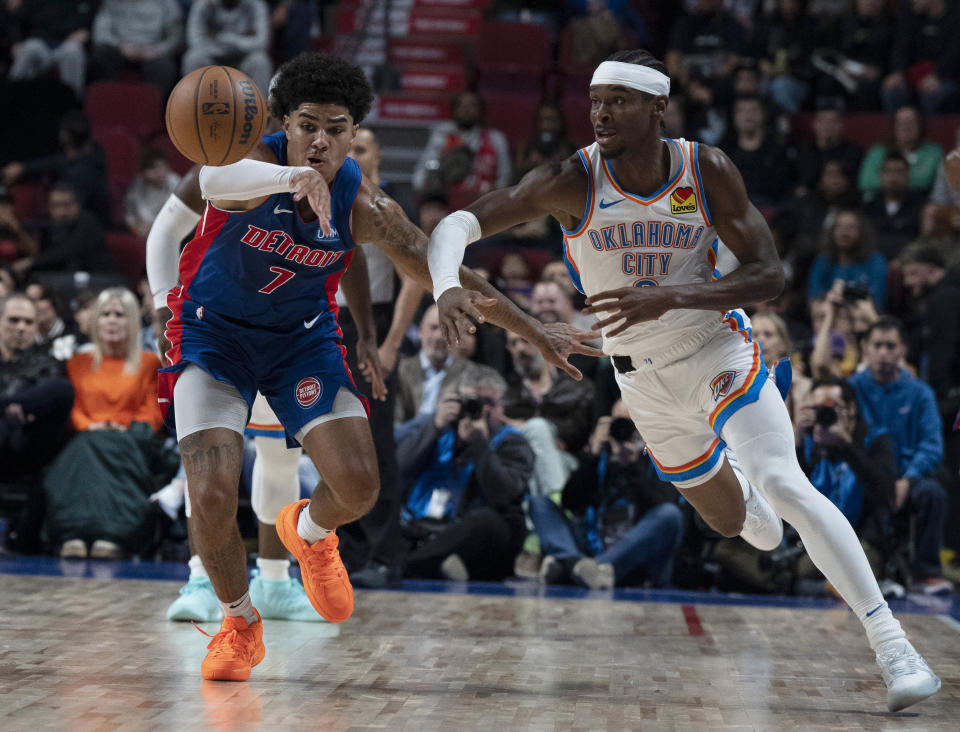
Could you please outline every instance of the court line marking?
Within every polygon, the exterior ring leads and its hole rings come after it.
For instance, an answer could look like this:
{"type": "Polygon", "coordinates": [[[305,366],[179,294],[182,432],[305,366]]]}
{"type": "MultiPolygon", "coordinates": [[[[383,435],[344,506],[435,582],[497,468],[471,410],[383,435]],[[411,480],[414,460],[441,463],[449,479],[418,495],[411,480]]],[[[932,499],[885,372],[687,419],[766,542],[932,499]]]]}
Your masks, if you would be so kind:
{"type": "Polygon", "coordinates": [[[935,617],[959,633],[960,633],[960,621],[948,615],[944,614],[939,614],[935,616],[935,617]]]}

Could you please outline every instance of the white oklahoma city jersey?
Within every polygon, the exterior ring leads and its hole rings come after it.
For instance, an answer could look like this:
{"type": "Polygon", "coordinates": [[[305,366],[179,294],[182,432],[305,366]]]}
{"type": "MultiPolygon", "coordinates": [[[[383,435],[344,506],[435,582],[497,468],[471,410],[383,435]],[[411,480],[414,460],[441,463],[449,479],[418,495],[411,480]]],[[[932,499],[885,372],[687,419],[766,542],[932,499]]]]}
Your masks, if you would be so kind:
{"type": "MultiPolygon", "coordinates": [[[[601,157],[596,143],[577,152],[589,175],[588,200],[583,220],[574,231],[564,230],[564,259],[576,286],[588,296],[619,288],[707,283],[720,276],[716,263],[721,246],[704,197],[697,156],[699,143],[678,139],[665,139],[672,160],[667,184],[648,198],[625,191],[615,177],[616,160],[609,163],[601,157]]],[[[603,351],[610,355],[631,355],[636,369],[654,368],[690,355],[718,332],[731,327],[720,311],[679,309],[665,312],[658,320],[633,325],[617,337],[608,335],[615,325],[603,329],[603,351]]],[[[730,252],[731,268],[736,259],[730,252]]]]}

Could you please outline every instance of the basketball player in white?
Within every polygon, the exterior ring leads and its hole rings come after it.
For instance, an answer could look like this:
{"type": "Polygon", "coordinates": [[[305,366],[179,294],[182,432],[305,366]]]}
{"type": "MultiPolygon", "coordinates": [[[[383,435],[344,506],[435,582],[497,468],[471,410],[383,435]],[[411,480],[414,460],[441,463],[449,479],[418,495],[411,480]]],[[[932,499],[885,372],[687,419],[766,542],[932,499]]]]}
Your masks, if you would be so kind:
{"type": "Polygon", "coordinates": [[[758,345],[751,340],[748,318],[737,307],[774,298],[783,288],[783,275],[771,234],[762,216],[749,201],[739,172],[722,151],[680,139],[662,139],[661,124],[668,102],[670,81],[664,65],[645,51],[617,52],[595,70],[589,92],[596,142],[563,162],[536,168],[513,187],[494,191],[443,220],[430,238],[428,258],[443,329],[451,343],[481,320],[492,301],[459,285],[458,266],[469,243],[549,213],[564,229],[564,258],[574,283],[588,296],[585,312],[598,314],[604,352],[613,358],[622,395],[662,477],[672,481],[711,526],[725,536],[741,535],[747,514],[771,508],[798,530],[808,554],[861,620],[886,682],[888,709],[899,710],[936,693],[941,682],[910,644],[885,602],[853,529],[836,507],[810,484],[796,460],[792,423],[776,387],[768,381],[758,345]],[[715,271],[719,239],[737,257],[740,267],[720,277],[715,271]],[[738,480],[723,453],[725,443],[733,450],[746,477],[770,503],[738,480]]]}

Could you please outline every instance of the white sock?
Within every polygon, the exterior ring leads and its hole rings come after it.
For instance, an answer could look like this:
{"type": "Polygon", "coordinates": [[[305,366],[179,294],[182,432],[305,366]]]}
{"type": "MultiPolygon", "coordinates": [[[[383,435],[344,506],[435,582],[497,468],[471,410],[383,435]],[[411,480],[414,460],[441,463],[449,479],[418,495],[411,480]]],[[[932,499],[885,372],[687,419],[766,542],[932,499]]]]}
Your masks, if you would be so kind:
{"type": "Polygon", "coordinates": [[[255,612],[250,597],[248,590],[241,598],[230,603],[220,602],[225,616],[236,616],[243,617],[249,625],[257,621],[257,616],[255,612]]]}
{"type": "Polygon", "coordinates": [[[285,559],[270,559],[259,557],[256,561],[261,578],[267,580],[282,581],[288,578],[288,572],[290,565],[290,561],[285,559]]]}
{"type": "Polygon", "coordinates": [[[298,535],[308,543],[313,544],[327,538],[332,531],[321,527],[314,522],[309,514],[309,503],[304,506],[300,513],[297,528],[298,535]]]}
{"type": "Polygon", "coordinates": [[[905,634],[899,622],[893,615],[882,596],[865,599],[852,608],[865,629],[871,649],[876,651],[880,645],[892,640],[905,639],[905,634]]]}
{"type": "Polygon", "coordinates": [[[190,572],[189,578],[191,579],[207,578],[208,576],[201,559],[198,555],[195,554],[190,557],[188,564],[190,572]]]}

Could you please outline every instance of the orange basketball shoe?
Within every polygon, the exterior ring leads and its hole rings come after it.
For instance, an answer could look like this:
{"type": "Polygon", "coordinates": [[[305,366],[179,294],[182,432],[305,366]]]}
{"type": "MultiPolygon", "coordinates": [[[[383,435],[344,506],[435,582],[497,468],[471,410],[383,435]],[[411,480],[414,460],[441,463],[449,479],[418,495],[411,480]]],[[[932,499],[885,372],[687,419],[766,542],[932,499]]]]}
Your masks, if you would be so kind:
{"type": "Polygon", "coordinates": [[[262,640],[263,632],[263,624],[258,612],[254,609],[258,620],[250,625],[240,616],[225,616],[220,629],[208,645],[209,652],[201,665],[202,677],[207,680],[246,681],[250,676],[252,667],[258,665],[265,657],[265,647],[262,640]]]}
{"type": "Polygon", "coordinates": [[[286,548],[299,562],[304,587],[311,604],[322,617],[331,622],[341,622],[349,618],[353,610],[353,588],[338,551],[338,537],[334,531],[327,538],[311,545],[299,536],[297,529],[300,512],[310,503],[308,498],[288,505],[278,513],[276,527],[279,537],[286,548]]]}

